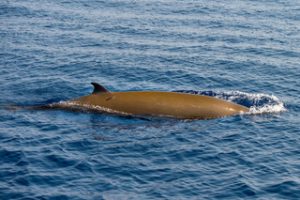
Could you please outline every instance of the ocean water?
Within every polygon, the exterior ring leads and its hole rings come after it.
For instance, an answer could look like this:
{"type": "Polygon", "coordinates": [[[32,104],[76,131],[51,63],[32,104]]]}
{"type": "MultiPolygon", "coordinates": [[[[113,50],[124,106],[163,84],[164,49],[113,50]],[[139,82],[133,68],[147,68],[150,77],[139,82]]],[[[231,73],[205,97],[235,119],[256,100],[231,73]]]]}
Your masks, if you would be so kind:
{"type": "Polygon", "coordinates": [[[38,200],[43,199],[238,199],[300,199],[300,2],[295,0],[234,1],[152,0],[148,1],[112,0],[0,0],[0,9],[0,199],[38,200]],[[96,81],[113,91],[146,90],[176,91],[213,96],[250,107],[251,112],[243,115],[210,120],[184,120],[124,117],[102,113],[80,112],[61,110],[28,110],[25,106],[42,105],[69,100],[92,92],[91,81],[96,81]],[[26,109],[12,109],[21,106],[26,109]]]}

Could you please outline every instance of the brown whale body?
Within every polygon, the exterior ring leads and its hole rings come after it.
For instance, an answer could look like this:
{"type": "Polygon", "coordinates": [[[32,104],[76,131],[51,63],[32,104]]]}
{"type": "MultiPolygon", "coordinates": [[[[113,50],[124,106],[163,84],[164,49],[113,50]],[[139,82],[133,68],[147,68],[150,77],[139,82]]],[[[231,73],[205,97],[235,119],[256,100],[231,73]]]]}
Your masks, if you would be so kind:
{"type": "Polygon", "coordinates": [[[94,86],[94,92],[90,95],[81,97],[77,99],[68,102],[74,104],[77,106],[90,107],[96,108],[106,112],[114,113],[122,115],[152,116],[169,117],[183,119],[210,119],[239,114],[243,112],[249,112],[248,108],[240,105],[215,98],[207,96],[189,94],[173,92],[151,91],[140,91],[118,92],[110,92],[100,85],[96,83],[92,83],[94,86]]]}

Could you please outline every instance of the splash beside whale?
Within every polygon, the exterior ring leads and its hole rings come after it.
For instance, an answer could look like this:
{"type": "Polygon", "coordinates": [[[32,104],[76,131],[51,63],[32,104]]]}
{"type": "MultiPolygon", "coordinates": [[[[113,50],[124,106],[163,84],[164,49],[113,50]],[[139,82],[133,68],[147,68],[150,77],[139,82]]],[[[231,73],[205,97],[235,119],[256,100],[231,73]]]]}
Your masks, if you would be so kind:
{"type": "MultiPolygon", "coordinates": [[[[213,97],[175,92],[151,91],[139,91],[117,92],[110,92],[98,83],[93,82],[91,83],[94,87],[92,94],[68,101],[58,106],[63,107],[72,105],[78,107],[96,109],[100,111],[122,115],[131,116],[169,117],[180,119],[211,119],[241,114],[242,113],[249,112],[249,108],[244,106],[219,99],[213,97]]],[[[56,104],[57,108],[58,104],[56,104]]]]}

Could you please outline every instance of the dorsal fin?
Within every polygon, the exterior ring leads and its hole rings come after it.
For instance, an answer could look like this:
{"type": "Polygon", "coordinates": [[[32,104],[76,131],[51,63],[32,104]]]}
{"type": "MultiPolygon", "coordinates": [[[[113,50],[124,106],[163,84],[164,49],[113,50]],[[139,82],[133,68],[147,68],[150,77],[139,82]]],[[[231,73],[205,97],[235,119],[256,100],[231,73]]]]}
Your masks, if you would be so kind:
{"type": "Polygon", "coordinates": [[[109,91],[99,84],[95,82],[91,82],[91,83],[94,87],[94,89],[92,93],[92,94],[103,93],[109,93],[109,91]]]}

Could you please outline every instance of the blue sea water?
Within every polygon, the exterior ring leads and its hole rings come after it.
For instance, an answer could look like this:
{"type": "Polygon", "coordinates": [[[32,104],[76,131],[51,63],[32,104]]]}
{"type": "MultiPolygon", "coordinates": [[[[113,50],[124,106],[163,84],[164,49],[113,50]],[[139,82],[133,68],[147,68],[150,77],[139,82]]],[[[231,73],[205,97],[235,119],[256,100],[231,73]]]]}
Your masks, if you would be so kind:
{"type": "Polygon", "coordinates": [[[0,156],[0,199],[22,199],[27,200],[50,199],[277,199],[300,199],[300,2],[296,0],[229,1],[159,0],[142,1],[124,0],[1,0],[0,5],[0,156]],[[18,106],[41,105],[64,101],[88,94],[92,91],[91,81],[96,81],[113,91],[144,90],[180,91],[213,96],[242,104],[252,108],[249,114],[211,120],[199,120],[147,119],[124,117],[106,114],[57,110],[9,109],[18,106]]]}

